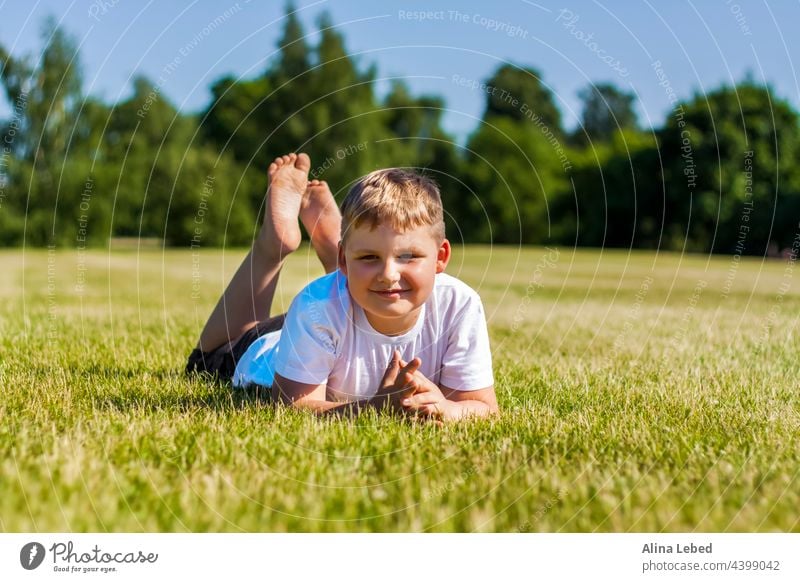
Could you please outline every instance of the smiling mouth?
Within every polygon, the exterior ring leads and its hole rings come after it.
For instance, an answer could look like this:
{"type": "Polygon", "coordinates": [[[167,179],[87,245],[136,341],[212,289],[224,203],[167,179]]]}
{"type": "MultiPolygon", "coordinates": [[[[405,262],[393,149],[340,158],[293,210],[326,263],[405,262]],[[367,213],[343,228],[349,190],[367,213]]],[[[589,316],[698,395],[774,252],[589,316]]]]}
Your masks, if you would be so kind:
{"type": "Polygon", "coordinates": [[[390,290],[371,290],[371,292],[383,297],[392,297],[399,296],[410,291],[407,289],[394,289],[390,290]]]}

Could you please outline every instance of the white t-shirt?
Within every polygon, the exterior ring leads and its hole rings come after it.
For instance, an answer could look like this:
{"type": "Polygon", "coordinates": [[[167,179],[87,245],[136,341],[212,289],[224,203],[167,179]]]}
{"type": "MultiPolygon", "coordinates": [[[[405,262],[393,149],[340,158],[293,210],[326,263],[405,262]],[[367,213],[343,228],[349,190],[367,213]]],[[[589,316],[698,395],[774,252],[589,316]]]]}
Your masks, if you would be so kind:
{"type": "Polygon", "coordinates": [[[463,282],[444,273],[436,275],[434,288],[413,328],[401,336],[387,336],[374,330],[361,307],[353,301],[347,288],[346,277],[338,270],[312,282],[297,295],[290,306],[282,330],[266,334],[254,342],[238,362],[233,379],[234,386],[254,384],[271,386],[276,372],[287,379],[306,384],[328,384],[328,400],[353,401],[372,397],[377,391],[394,350],[398,348],[404,362],[420,356],[422,373],[436,384],[463,391],[477,390],[493,385],[492,361],[487,327],[483,307],[479,295],[463,282]]]}

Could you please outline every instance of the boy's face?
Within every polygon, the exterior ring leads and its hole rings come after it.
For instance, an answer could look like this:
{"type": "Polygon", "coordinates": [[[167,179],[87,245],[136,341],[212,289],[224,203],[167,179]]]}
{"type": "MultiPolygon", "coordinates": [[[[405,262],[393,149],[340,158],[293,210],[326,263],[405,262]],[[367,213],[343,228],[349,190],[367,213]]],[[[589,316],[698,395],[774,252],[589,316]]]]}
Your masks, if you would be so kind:
{"type": "Polygon", "coordinates": [[[402,232],[395,231],[391,226],[381,224],[373,230],[365,225],[351,230],[345,242],[339,246],[339,268],[347,278],[349,291],[354,301],[364,309],[368,320],[375,330],[386,335],[398,335],[412,328],[416,321],[421,308],[433,290],[435,274],[443,272],[450,258],[451,252],[450,245],[446,238],[441,244],[432,236],[432,227],[424,226],[402,232]]]}

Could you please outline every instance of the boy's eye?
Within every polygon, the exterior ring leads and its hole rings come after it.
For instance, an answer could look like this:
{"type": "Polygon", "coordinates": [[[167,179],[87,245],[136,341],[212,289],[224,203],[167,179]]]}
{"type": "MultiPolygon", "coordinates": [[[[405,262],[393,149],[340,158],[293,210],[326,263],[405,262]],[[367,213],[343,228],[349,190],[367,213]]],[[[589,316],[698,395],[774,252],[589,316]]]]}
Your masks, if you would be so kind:
{"type": "Polygon", "coordinates": [[[399,261],[400,260],[408,261],[412,260],[421,259],[425,257],[425,253],[415,252],[410,252],[406,253],[403,253],[398,256],[399,261]]]}
{"type": "MultiPolygon", "coordinates": [[[[416,259],[421,258],[422,255],[411,253],[403,253],[398,255],[397,256],[397,260],[404,261],[410,261],[416,259]]],[[[379,257],[376,255],[371,254],[367,255],[363,255],[356,257],[361,261],[372,261],[379,260],[379,257]]]]}

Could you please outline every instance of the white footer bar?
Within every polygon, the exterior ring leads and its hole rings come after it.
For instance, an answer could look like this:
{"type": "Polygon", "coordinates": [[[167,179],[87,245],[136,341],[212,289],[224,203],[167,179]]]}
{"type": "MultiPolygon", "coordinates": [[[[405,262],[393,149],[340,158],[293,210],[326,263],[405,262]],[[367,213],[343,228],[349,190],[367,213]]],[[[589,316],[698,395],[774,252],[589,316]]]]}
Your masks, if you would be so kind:
{"type": "Polygon", "coordinates": [[[186,576],[232,581],[242,579],[320,580],[324,582],[450,580],[465,581],[524,580],[735,580],[800,581],[800,534],[190,534],[4,534],[0,535],[0,580],[149,580],[173,579],[186,580],[186,576]]]}

